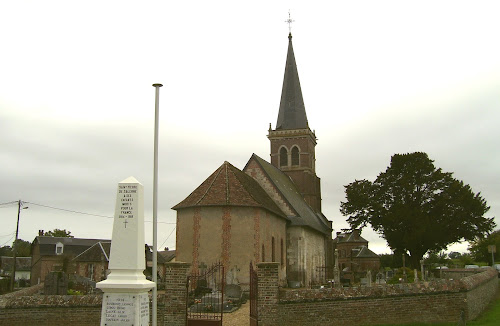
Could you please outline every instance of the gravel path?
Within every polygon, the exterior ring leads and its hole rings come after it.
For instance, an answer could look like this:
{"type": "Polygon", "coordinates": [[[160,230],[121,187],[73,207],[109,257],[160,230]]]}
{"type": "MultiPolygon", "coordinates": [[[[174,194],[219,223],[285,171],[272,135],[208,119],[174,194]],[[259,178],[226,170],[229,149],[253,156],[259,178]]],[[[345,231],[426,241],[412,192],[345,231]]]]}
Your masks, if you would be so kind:
{"type": "Polygon", "coordinates": [[[227,313],[223,315],[223,326],[247,326],[250,324],[249,315],[249,301],[246,302],[246,303],[242,305],[239,309],[231,313],[227,313]]]}

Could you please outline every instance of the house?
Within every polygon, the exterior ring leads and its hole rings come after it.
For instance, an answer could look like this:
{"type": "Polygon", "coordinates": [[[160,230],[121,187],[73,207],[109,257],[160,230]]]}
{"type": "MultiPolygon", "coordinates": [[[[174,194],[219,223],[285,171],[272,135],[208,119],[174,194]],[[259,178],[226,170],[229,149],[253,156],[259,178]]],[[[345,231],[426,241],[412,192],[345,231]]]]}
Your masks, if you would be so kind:
{"type": "MultiPolygon", "coordinates": [[[[111,241],[99,241],[83,252],[72,259],[72,266],[71,270],[75,273],[96,282],[99,282],[106,279],[108,274],[109,259],[110,255],[111,241]]],[[[153,257],[151,248],[147,245],[145,245],[146,271],[151,276],[152,259],[153,257]]],[[[165,260],[159,253],[157,261],[158,265],[158,274],[162,280],[166,272],[164,264],[165,260]]]]}
{"type": "Polygon", "coordinates": [[[246,286],[249,282],[249,263],[270,262],[280,262],[280,279],[305,285],[322,282],[319,271],[333,267],[332,223],[321,212],[321,198],[320,179],[316,174],[315,157],[316,136],[309,126],[301,90],[292,43],[292,35],[289,34],[286,64],[276,129],[269,128],[267,136],[270,142],[270,163],[253,153],[242,171],[226,161],[218,168],[187,197],[173,208],[177,213],[176,260],[191,263],[193,272],[198,272],[220,260],[225,267],[227,283],[246,286]]]}
{"type": "Polygon", "coordinates": [[[339,269],[344,273],[344,277],[354,279],[354,273],[366,273],[369,269],[372,273],[372,275],[376,275],[380,268],[380,257],[368,248],[368,241],[362,237],[361,237],[359,228],[352,231],[344,233],[340,232],[337,232],[336,237],[333,241],[333,249],[336,253],[339,269]]]}
{"type": "MultiPolygon", "coordinates": [[[[30,280],[31,274],[31,257],[16,257],[16,268],[15,279],[16,281],[23,280],[30,280]]],[[[0,276],[11,276],[13,266],[12,265],[13,261],[13,257],[5,256],[0,256],[0,276]]]]}
{"type": "Polygon", "coordinates": [[[86,239],[66,237],[52,237],[39,235],[33,240],[31,247],[32,253],[31,280],[31,284],[34,285],[44,281],[47,274],[52,271],[64,271],[68,273],[74,272],[73,267],[71,264],[72,259],[99,242],[109,242],[109,240],[95,239],[86,239]]]}

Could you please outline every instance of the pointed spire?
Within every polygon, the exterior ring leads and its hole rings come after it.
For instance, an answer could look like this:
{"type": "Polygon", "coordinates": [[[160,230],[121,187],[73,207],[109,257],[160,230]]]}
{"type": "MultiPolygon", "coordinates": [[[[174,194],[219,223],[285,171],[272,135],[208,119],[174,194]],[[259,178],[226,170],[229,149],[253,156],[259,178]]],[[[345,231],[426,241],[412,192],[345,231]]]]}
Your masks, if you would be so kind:
{"type": "Polygon", "coordinates": [[[277,129],[301,129],[308,128],[308,123],[303,99],[300,84],[292,43],[292,36],[290,32],[288,37],[289,41],[287,57],[284,78],[280,105],[276,128],[277,129]]]}

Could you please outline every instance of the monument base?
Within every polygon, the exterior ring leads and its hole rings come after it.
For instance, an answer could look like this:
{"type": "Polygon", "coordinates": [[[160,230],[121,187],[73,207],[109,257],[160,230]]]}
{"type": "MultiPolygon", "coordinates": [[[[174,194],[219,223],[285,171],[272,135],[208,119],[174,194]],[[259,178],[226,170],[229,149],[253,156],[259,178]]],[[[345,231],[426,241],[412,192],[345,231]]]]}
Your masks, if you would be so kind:
{"type": "Polygon", "coordinates": [[[149,326],[149,297],[147,292],[133,294],[129,293],[116,293],[111,292],[107,293],[104,293],[102,303],[101,321],[100,325],[105,326],[124,325],[145,326],[149,326]]]}

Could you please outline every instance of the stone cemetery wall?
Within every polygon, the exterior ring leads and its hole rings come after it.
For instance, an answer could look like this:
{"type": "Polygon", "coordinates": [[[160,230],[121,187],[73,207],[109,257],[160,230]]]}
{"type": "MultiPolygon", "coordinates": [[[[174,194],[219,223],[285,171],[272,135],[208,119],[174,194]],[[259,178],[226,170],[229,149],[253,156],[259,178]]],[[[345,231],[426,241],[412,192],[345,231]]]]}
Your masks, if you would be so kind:
{"type": "MultiPolygon", "coordinates": [[[[67,295],[42,295],[38,294],[43,288],[43,283],[26,289],[0,296],[0,325],[18,326],[35,325],[68,326],[100,326],[102,295],[77,295],[73,296],[67,295]]],[[[164,314],[159,312],[164,311],[164,297],[160,296],[158,302],[158,325],[164,325],[164,314]]],[[[150,319],[152,315],[150,312],[150,319]]]]}
{"type": "Polygon", "coordinates": [[[360,325],[397,324],[417,322],[431,323],[442,322],[458,322],[462,313],[466,321],[476,318],[493,299],[498,288],[498,280],[496,271],[489,270],[458,280],[446,280],[408,284],[352,288],[314,289],[279,289],[277,285],[277,270],[280,266],[276,263],[259,263],[258,268],[258,287],[259,299],[258,303],[259,325],[360,325]]]}

